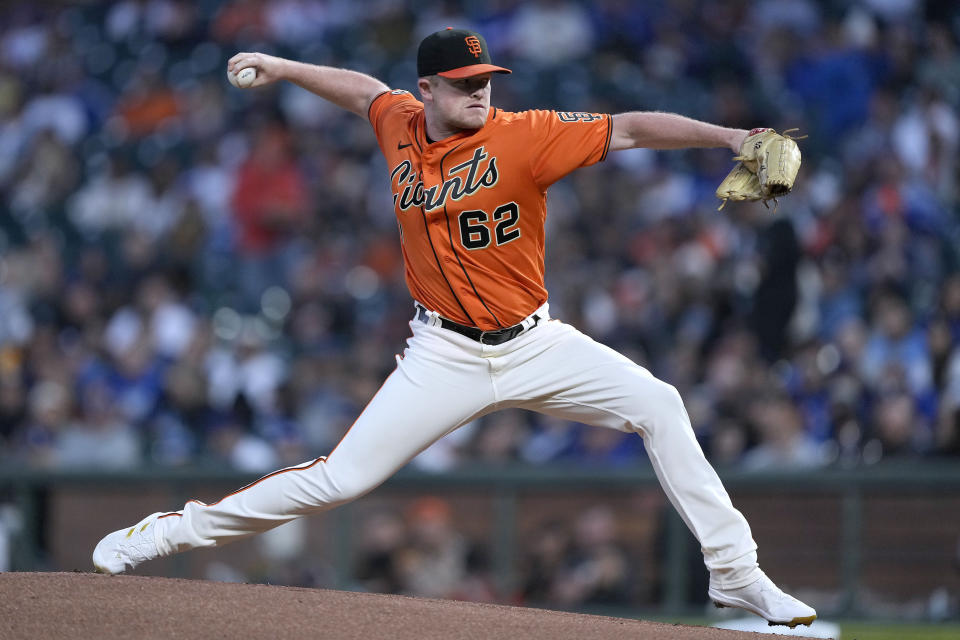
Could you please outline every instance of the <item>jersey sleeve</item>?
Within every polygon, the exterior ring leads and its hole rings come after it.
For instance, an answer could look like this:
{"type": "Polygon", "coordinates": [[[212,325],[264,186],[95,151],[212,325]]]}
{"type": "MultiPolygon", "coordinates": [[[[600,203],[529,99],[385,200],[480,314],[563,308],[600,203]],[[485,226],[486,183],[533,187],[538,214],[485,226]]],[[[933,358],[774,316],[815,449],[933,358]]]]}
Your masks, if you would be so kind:
{"type": "Polygon", "coordinates": [[[538,110],[527,112],[532,140],[531,171],[538,185],[545,189],[577,168],[591,165],[604,159],[609,149],[612,130],[612,120],[611,115],[581,112],[564,112],[538,110]]]}
{"type": "Polygon", "coordinates": [[[374,97],[368,109],[368,117],[378,141],[382,139],[384,135],[393,134],[403,131],[412,116],[423,108],[422,103],[415,99],[408,91],[402,90],[385,91],[374,97]]]}

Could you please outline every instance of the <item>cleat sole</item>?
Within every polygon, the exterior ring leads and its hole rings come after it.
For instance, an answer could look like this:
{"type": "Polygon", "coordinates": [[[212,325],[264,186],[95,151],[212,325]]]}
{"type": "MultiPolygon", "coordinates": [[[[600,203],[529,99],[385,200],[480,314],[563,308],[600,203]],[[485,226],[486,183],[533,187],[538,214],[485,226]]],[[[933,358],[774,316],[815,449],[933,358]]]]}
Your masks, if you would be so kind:
{"type": "Polygon", "coordinates": [[[768,626],[786,626],[792,629],[799,625],[810,626],[817,616],[810,616],[808,617],[800,617],[787,621],[780,622],[768,621],[768,626]]]}

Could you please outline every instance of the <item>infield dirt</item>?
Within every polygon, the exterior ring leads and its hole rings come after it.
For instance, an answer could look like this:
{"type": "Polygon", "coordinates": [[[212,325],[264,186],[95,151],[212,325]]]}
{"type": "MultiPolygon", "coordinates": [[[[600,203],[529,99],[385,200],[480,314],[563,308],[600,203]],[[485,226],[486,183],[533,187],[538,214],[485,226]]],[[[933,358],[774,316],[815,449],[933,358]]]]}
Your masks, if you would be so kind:
{"type": "Polygon", "coordinates": [[[317,638],[325,640],[460,640],[621,640],[633,638],[673,640],[757,640],[778,636],[496,605],[313,589],[133,576],[106,576],[90,573],[0,573],[0,639],[81,639],[158,638],[317,638]]]}

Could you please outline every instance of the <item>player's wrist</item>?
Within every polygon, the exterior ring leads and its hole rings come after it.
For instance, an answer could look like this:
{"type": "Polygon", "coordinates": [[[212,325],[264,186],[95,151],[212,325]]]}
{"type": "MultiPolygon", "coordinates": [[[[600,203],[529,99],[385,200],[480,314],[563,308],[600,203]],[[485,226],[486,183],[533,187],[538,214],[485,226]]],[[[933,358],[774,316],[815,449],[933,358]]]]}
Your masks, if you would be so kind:
{"type": "Polygon", "coordinates": [[[728,138],[728,146],[735,154],[739,154],[742,147],[743,143],[748,135],[748,131],[744,129],[731,129],[728,138]]]}
{"type": "Polygon", "coordinates": [[[297,72],[297,66],[303,64],[292,60],[277,57],[274,67],[274,71],[277,80],[285,80],[295,82],[299,76],[297,72]]]}

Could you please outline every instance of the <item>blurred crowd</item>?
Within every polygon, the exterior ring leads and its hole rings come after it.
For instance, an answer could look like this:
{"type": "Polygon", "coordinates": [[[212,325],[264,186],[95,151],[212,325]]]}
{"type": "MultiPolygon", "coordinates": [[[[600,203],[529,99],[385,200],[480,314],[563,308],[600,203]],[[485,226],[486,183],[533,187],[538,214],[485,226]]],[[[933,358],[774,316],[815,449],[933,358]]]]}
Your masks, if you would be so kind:
{"type": "Polygon", "coordinates": [[[598,505],[585,509],[569,522],[549,520],[542,523],[526,537],[527,546],[520,550],[525,560],[517,569],[517,584],[507,593],[493,579],[493,566],[485,547],[460,532],[453,521],[450,504],[440,498],[429,496],[414,501],[403,513],[388,509],[373,511],[361,522],[361,534],[357,548],[358,561],[354,571],[355,587],[368,591],[484,602],[512,601],[518,604],[564,608],[627,605],[640,589],[637,569],[619,539],[616,516],[610,506],[598,505]]]}
{"type": "MultiPolygon", "coordinates": [[[[0,460],[4,464],[108,469],[218,461],[246,471],[266,470],[328,453],[386,376],[404,344],[413,307],[405,286],[387,174],[368,123],[290,84],[243,92],[226,83],[225,62],[235,52],[253,50],[371,73],[396,88],[415,89],[415,49],[422,36],[448,25],[476,28],[487,37],[495,59],[515,72],[494,82],[493,103],[504,109],[550,108],[598,112],[662,109],[733,127],[800,128],[804,161],[796,191],[768,210],[759,204],[730,204],[718,213],[714,189],[732,165],[729,151],[623,151],[554,185],[549,194],[547,269],[552,314],[622,352],[681,390],[703,449],[717,465],[754,469],[870,464],[886,458],[960,454],[960,230],[957,157],[960,140],[960,6],[933,0],[768,0],[633,2],[622,0],[453,1],[249,0],[127,0],[109,3],[4,3],[0,11],[0,460]]],[[[468,425],[427,450],[413,464],[438,472],[473,463],[632,465],[645,461],[641,438],[511,410],[468,425]]]]}
{"type": "MultiPolygon", "coordinates": [[[[653,577],[623,542],[623,525],[610,504],[594,504],[564,520],[548,518],[532,526],[515,549],[520,558],[508,585],[499,577],[490,550],[488,536],[472,536],[464,531],[463,510],[447,499],[427,494],[407,503],[397,502],[361,507],[355,521],[357,526],[346,585],[350,590],[493,603],[506,603],[568,609],[623,606],[658,598],[658,586],[647,583],[653,577]]],[[[337,586],[332,565],[308,553],[305,520],[297,520],[256,538],[257,554],[249,556],[247,564],[215,561],[206,566],[206,579],[329,588],[337,586]]]]}

